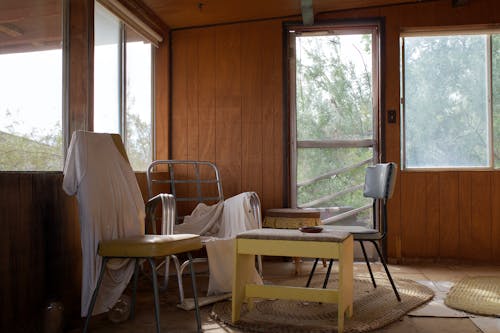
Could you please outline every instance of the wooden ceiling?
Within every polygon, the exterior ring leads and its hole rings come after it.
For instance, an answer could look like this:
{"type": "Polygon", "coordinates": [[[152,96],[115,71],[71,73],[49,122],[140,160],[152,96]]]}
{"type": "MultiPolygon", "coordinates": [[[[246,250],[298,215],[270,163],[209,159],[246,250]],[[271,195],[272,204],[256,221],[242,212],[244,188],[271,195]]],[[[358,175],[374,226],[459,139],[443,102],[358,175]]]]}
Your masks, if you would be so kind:
{"type": "Polygon", "coordinates": [[[27,50],[38,50],[49,49],[61,46],[61,28],[62,24],[61,19],[62,5],[60,0],[46,0],[42,1],[24,0],[0,0],[0,53],[21,52],[27,50]]]}
{"type": "MultiPolygon", "coordinates": [[[[156,30],[164,31],[166,27],[173,29],[202,26],[243,21],[283,17],[301,17],[301,0],[135,0],[119,0],[125,5],[137,13],[139,17],[149,16],[149,23],[154,23],[156,30]]],[[[62,0],[0,0],[0,54],[5,53],[40,50],[61,47],[62,7],[62,0]]],[[[321,12],[390,5],[404,3],[428,1],[430,0],[312,0],[313,11],[315,15],[321,12]]]]}
{"type": "MultiPolygon", "coordinates": [[[[301,0],[142,0],[164,23],[172,29],[209,25],[277,17],[283,17],[301,15],[301,0]]],[[[312,0],[314,14],[329,11],[343,10],[404,3],[421,2],[424,0],[312,0]]]]}

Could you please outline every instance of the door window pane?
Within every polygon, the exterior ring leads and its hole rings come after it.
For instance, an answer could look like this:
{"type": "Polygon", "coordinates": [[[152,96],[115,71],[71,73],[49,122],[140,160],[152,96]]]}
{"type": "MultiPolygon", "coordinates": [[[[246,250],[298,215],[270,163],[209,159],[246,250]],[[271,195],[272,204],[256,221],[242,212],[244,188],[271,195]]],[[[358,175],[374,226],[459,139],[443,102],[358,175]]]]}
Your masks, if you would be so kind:
{"type": "Polygon", "coordinates": [[[374,112],[376,108],[378,95],[374,95],[374,79],[373,46],[374,30],[368,28],[361,33],[345,31],[341,34],[310,35],[299,33],[295,38],[295,110],[296,146],[294,151],[296,163],[293,185],[295,193],[295,206],[301,208],[319,208],[322,212],[321,217],[326,223],[370,225],[372,216],[370,201],[363,197],[364,169],[373,162],[376,137],[374,130],[374,112]]]}
{"type": "MultiPolygon", "coordinates": [[[[321,218],[325,220],[341,213],[370,204],[371,200],[362,194],[366,164],[371,164],[373,157],[373,148],[314,148],[302,149],[298,148],[297,181],[297,206],[304,208],[324,208],[321,218]]],[[[371,211],[367,210],[356,216],[351,216],[341,222],[351,224],[355,221],[371,220],[371,211]]]]}
{"type": "Polygon", "coordinates": [[[296,75],[297,79],[296,86],[297,140],[329,139],[373,139],[372,67],[372,34],[350,34],[348,35],[318,36],[296,37],[296,54],[297,60],[296,75]]]}

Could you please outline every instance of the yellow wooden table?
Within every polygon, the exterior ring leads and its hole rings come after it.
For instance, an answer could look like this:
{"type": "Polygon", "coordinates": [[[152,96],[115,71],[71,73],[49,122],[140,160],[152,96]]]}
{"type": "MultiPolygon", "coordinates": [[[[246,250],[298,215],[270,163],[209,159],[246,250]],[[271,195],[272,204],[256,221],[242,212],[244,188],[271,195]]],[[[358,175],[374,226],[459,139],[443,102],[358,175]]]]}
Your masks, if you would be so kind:
{"type": "MultiPolygon", "coordinates": [[[[298,229],[302,227],[318,226],[322,224],[320,217],[320,211],[315,209],[304,209],[282,208],[274,208],[265,210],[265,215],[263,223],[263,228],[288,229],[298,229]]],[[[301,275],[301,267],[302,259],[299,257],[293,257],[295,268],[295,275],[301,275]]],[[[325,263],[323,260],[323,264],[325,267],[325,263]]]]}
{"type": "Polygon", "coordinates": [[[303,233],[298,230],[278,229],[255,229],[240,234],[236,237],[232,297],[232,322],[239,321],[241,306],[245,300],[248,304],[248,308],[252,310],[252,298],[273,298],[338,304],[338,332],[342,332],[344,325],[344,316],[347,311],[348,318],[352,316],[353,292],[353,238],[351,234],[343,232],[325,231],[318,233],[303,233]],[[276,285],[260,285],[246,283],[255,262],[255,255],[263,255],[338,259],[339,271],[338,282],[338,289],[331,289],[296,287],[276,285]]]}

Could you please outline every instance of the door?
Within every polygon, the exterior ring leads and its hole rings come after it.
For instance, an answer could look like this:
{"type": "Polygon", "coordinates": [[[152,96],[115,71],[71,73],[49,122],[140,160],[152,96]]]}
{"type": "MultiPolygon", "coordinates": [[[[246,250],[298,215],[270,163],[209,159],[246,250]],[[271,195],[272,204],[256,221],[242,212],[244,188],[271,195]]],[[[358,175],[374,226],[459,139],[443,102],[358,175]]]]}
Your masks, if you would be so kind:
{"type": "Polygon", "coordinates": [[[380,104],[379,25],[360,25],[336,25],[315,27],[289,27],[290,113],[290,157],[291,205],[295,208],[320,208],[322,221],[327,224],[348,225],[372,225],[372,209],[371,200],[364,198],[363,191],[365,168],[379,160],[379,123],[380,104]]]}

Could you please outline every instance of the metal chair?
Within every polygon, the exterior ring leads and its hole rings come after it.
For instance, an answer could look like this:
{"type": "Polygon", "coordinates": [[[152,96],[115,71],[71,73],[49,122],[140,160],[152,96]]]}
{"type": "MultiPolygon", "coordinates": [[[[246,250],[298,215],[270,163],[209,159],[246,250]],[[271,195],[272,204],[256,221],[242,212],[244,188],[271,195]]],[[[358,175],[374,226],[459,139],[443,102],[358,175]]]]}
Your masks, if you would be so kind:
{"type": "MultiPolygon", "coordinates": [[[[160,313],[158,285],[154,258],[183,253],[187,253],[189,266],[193,263],[190,252],[202,248],[200,236],[191,234],[167,235],[145,235],[143,222],[144,208],[141,193],[128,159],[120,135],[78,131],[73,134],[65,175],[63,187],[69,195],[77,194],[80,216],[85,216],[83,222],[99,230],[113,230],[99,235],[95,234],[88,236],[98,241],[97,254],[103,258],[96,286],[89,286],[94,290],[88,306],[83,332],[87,333],[89,324],[108,262],[112,258],[129,258],[135,261],[133,276],[133,292],[130,316],[134,317],[137,283],[140,264],[140,259],[146,259],[152,268],[152,280],[154,297],[156,332],[160,333],[160,313]],[[107,156],[109,163],[104,163],[95,156],[107,156]],[[100,193],[100,197],[94,199],[95,193],[100,193]],[[122,211],[124,206],[129,210],[125,213],[122,211]],[[134,230],[130,233],[126,233],[122,230],[134,230]],[[73,178],[74,174],[79,174],[78,179],[73,178]],[[119,204],[110,207],[110,202],[119,204]],[[84,170],[75,169],[75,165],[84,170]],[[99,212],[94,219],[95,211],[99,212]],[[105,220],[98,217],[106,216],[105,220]],[[108,179],[109,183],[102,183],[108,179]],[[80,191],[81,186],[85,190],[80,191]]],[[[175,217],[175,198],[168,194],[161,194],[148,200],[146,211],[150,212],[159,204],[163,205],[163,216],[164,224],[175,217]]],[[[191,275],[197,324],[197,330],[201,332],[201,325],[194,270],[191,268],[191,275]]],[[[87,231],[92,234],[92,228],[82,226],[82,232],[87,231]]],[[[129,283],[125,277],[123,283],[129,283]]]]}
{"type": "MultiPolygon", "coordinates": [[[[158,193],[165,192],[170,193],[174,196],[177,208],[182,207],[187,211],[191,211],[194,205],[202,203],[209,205],[225,201],[219,170],[215,164],[207,161],[175,160],[156,160],[149,165],[147,172],[148,194],[150,198],[158,193]]],[[[188,263],[187,261],[180,263],[177,256],[172,255],[167,257],[157,268],[163,267],[164,280],[161,289],[166,289],[169,277],[169,261],[172,257],[176,271],[179,289],[180,304],[183,305],[185,300],[183,288],[182,277],[184,271],[188,263]]],[[[161,234],[165,234],[169,235],[173,234],[174,223],[182,223],[185,215],[179,214],[179,209],[177,209],[175,219],[162,220],[161,225],[161,234]]],[[[251,193],[250,202],[252,213],[258,224],[259,228],[262,228],[260,199],[256,193],[251,193]]],[[[208,258],[204,257],[197,257],[193,259],[193,263],[207,262],[208,258]]],[[[257,268],[260,274],[262,271],[262,264],[260,256],[257,259],[257,268]]],[[[153,225],[154,233],[156,232],[156,225],[153,225]]],[[[206,239],[202,236],[202,245],[206,239]]]]}
{"type": "MultiPolygon", "coordinates": [[[[377,164],[366,169],[365,180],[363,195],[366,197],[373,198],[373,228],[369,228],[357,226],[338,226],[326,225],[322,226],[327,230],[346,231],[351,233],[354,237],[354,241],[358,241],[361,247],[369,272],[374,287],[376,288],[377,286],[365,249],[364,242],[369,242],[373,244],[378,254],[396,297],[398,301],[402,301],[386,264],[384,255],[379,248],[379,242],[384,240],[387,232],[387,201],[392,196],[395,186],[397,171],[397,165],[393,162],[389,163],[377,164]],[[381,219],[379,224],[377,217],[377,209],[380,202],[381,212],[381,219]]],[[[322,288],[326,288],[331,270],[332,266],[333,260],[330,260],[325,279],[322,288]]],[[[319,259],[317,258],[314,263],[307,282],[306,286],[309,286],[317,264],[319,259]]]]}

